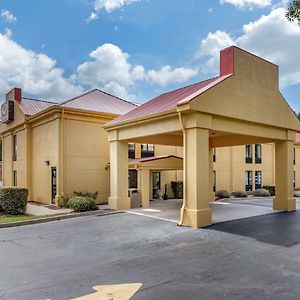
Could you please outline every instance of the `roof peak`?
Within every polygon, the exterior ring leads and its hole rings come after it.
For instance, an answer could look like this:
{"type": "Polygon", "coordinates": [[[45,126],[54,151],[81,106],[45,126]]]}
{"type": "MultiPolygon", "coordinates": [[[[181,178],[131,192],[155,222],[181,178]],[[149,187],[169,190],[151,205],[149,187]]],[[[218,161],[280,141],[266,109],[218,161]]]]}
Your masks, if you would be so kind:
{"type": "Polygon", "coordinates": [[[58,104],[63,105],[67,103],[75,100],[84,96],[92,93],[96,91],[100,92],[101,93],[105,94],[117,99],[133,105],[138,106],[138,105],[132,102],[121,98],[104,91],[97,88],[96,88],[92,90],[84,93],[82,94],[67,100],[60,103],[58,104]]]}

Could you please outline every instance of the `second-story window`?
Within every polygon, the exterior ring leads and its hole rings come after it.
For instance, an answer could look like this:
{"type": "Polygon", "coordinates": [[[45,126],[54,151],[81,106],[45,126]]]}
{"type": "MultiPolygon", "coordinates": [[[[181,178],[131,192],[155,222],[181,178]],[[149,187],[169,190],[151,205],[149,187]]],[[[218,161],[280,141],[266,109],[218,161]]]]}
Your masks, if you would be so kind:
{"type": "Polygon", "coordinates": [[[255,147],[255,163],[257,164],[261,164],[262,162],[262,148],[261,144],[256,144],[255,147]]]}
{"type": "Polygon", "coordinates": [[[13,135],[13,161],[16,161],[17,159],[17,135],[13,135]]]}
{"type": "Polygon", "coordinates": [[[154,145],[152,144],[142,144],[141,147],[141,156],[142,158],[149,157],[154,157],[154,145]]]}
{"type": "Polygon", "coordinates": [[[134,159],[135,157],[135,144],[133,143],[129,143],[128,146],[128,158],[134,159]]]}
{"type": "Polygon", "coordinates": [[[245,158],[245,162],[248,163],[252,163],[253,160],[252,155],[252,145],[246,145],[245,148],[246,153],[244,154],[246,154],[245,158]]]}

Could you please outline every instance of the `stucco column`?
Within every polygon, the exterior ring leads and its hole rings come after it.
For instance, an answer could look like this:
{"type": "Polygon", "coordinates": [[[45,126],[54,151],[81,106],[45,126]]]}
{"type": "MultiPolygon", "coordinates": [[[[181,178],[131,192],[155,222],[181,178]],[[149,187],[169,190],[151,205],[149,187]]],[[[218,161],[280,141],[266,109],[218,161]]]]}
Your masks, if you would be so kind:
{"type": "Polygon", "coordinates": [[[130,199],[128,196],[128,143],[114,140],[116,141],[110,141],[110,196],[108,200],[109,204],[109,208],[113,209],[122,210],[128,209],[131,207],[130,203],[130,199]]]}
{"type": "Polygon", "coordinates": [[[200,128],[190,128],[185,131],[185,138],[186,156],[183,158],[186,160],[184,172],[185,172],[184,178],[185,192],[185,206],[183,214],[183,225],[196,228],[208,226],[212,223],[211,210],[209,207],[209,203],[211,195],[210,166],[209,151],[209,130],[200,128]]]}
{"type": "Polygon", "coordinates": [[[296,202],[294,197],[293,186],[293,155],[294,141],[279,141],[275,143],[275,182],[276,196],[273,202],[273,209],[278,210],[288,211],[292,211],[296,210],[296,202]]]}
{"type": "Polygon", "coordinates": [[[148,208],[150,199],[149,197],[150,193],[150,170],[148,169],[142,169],[137,172],[139,172],[138,176],[139,180],[138,185],[139,185],[138,188],[139,189],[141,193],[141,197],[142,207],[144,208],[148,208]]]}

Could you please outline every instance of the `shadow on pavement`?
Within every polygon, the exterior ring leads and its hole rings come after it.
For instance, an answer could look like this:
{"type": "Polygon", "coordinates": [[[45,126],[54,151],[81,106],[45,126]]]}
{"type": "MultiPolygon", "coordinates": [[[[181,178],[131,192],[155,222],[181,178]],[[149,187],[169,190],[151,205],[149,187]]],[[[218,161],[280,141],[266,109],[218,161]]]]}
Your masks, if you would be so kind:
{"type": "Polygon", "coordinates": [[[212,230],[224,232],[246,237],[252,238],[258,241],[275,245],[286,247],[290,247],[300,243],[300,211],[296,211],[294,212],[281,212],[265,215],[230,221],[214,224],[207,228],[208,230],[212,230]]]}

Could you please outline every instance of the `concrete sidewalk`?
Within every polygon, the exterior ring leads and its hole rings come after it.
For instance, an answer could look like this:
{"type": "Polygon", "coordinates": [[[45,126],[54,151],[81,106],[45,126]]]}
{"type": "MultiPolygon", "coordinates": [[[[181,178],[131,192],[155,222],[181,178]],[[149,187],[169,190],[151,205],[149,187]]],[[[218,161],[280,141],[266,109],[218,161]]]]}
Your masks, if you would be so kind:
{"type": "Polygon", "coordinates": [[[41,216],[48,215],[67,214],[73,212],[73,210],[68,208],[65,208],[51,209],[45,206],[41,205],[37,205],[30,203],[27,204],[26,214],[28,215],[41,216]]]}
{"type": "MultiPolygon", "coordinates": [[[[265,201],[269,201],[269,205],[256,205],[257,200],[259,203],[262,199],[255,199],[243,200],[239,201],[235,200],[231,201],[226,199],[220,202],[211,202],[210,207],[212,210],[212,218],[213,224],[223,222],[246,218],[251,217],[264,215],[277,212],[272,209],[272,200],[268,198],[263,200],[265,201]]],[[[146,209],[142,208],[131,209],[127,211],[129,213],[146,216],[159,219],[173,222],[178,223],[180,215],[180,209],[182,205],[182,199],[178,199],[160,200],[156,199],[150,202],[150,207],[146,209]]]]}

